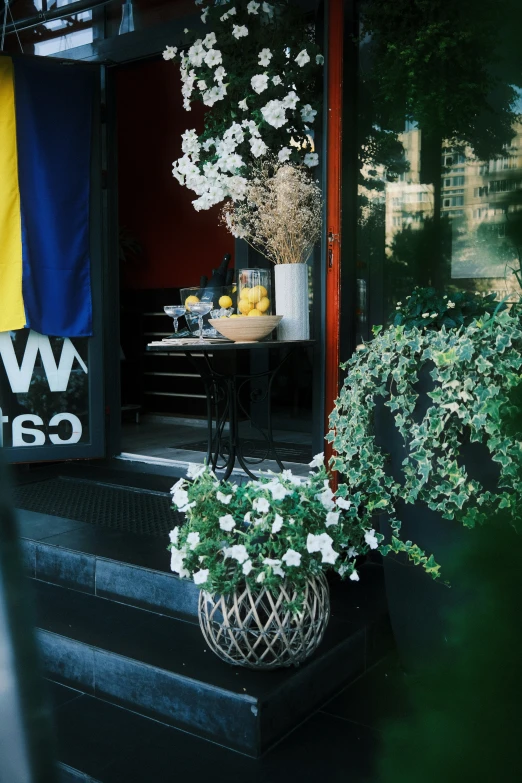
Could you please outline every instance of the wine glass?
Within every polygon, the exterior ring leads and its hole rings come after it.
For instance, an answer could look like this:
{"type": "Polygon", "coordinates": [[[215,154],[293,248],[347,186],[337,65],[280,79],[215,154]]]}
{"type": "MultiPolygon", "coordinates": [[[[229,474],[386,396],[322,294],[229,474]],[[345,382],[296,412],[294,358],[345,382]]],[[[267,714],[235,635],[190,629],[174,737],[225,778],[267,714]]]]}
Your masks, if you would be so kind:
{"type": "Polygon", "coordinates": [[[184,306],[180,305],[181,306],[166,306],[163,308],[165,313],[173,319],[174,329],[174,335],[176,335],[178,331],[178,318],[184,315],[186,311],[184,306]]]}
{"type": "Polygon", "coordinates": [[[187,305],[188,310],[198,316],[198,320],[199,340],[202,341],[204,340],[203,333],[203,316],[208,315],[214,306],[212,301],[202,301],[198,302],[192,302],[187,305]]]}

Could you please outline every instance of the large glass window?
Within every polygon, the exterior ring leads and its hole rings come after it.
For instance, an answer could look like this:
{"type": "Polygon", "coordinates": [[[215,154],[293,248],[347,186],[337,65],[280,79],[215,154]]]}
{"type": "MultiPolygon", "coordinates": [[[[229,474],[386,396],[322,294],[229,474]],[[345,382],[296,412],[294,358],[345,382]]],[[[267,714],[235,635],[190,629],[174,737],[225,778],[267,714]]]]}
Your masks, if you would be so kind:
{"type": "Polygon", "coordinates": [[[357,342],[368,338],[372,324],[385,322],[415,286],[432,286],[440,291],[467,290],[513,300],[522,295],[522,81],[518,39],[512,29],[522,29],[522,5],[514,0],[433,0],[429,4],[422,0],[361,0],[359,7],[359,100],[358,273],[357,290],[366,302],[367,315],[358,317],[357,342]]]}
{"type": "Polygon", "coordinates": [[[73,445],[79,443],[90,443],[91,438],[89,413],[88,338],[67,339],[43,336],[23,328],[17,331],[0,333],[0,446],[16,448],[29,447],[73,445]]]}

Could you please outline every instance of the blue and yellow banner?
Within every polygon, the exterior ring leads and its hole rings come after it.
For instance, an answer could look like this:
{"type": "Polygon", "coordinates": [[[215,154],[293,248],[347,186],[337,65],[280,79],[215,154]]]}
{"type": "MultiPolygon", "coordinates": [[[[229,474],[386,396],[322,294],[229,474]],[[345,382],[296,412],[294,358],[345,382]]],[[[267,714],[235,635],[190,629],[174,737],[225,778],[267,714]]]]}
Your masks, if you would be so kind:
{"type": "Polygon", "coordinates": [[[13,58],[0,56],[0,332],[28,327],[41,334],[68,337],[88,336],[92,334],[92,301],[91,296],[89,230],[91,136],[94,75],[89,71],[21,57],[13,58]]]}

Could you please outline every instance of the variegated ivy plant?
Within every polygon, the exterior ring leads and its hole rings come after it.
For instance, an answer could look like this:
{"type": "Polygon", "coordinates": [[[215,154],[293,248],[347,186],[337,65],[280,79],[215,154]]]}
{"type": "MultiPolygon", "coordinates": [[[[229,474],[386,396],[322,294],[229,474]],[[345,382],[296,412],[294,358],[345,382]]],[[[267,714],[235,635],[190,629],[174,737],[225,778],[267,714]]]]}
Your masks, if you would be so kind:
{"type": "Polygon", "coordinates": [[[522,516],[521,442],[504,434],[502,412],[512,389],[520,383],[522,362],[522,332],[520,318],[515,310],[486,313],[456,328],[433,329],[431,313],[425,319],[426,327],[393,325],[383,331],[381,326],[374,330],[374,337],[344,365],[347,376],[330,418],[331,431],[327,438],[333,445],[336,454],[331,461],[331,467],[342,474],[349,492],[361,492],[362,525],[369,525],[376,513],[387,513],[393,534],[387,551],[406,552],[413,561],[422,562],[435,579],[439,573],[439,565],[413,544],[400,539],[400,500],[410,504],[421,502],[447,519],[454,519],[469,527],[485,522],[492,513],[502,510],[515,526],[522,516]],[[376,443],[373,412],[380,397],[392,413],[397,431],[403,438],[407,453],[403,466],[404,483],[399,483],[386,468],[387,455],[376,443]],[[501,467],[497,492],[487,491],[478,481],[470,478],[461,458],[461,446],[467,439],[485,444],[493,461],[501,467]],[[435,387],[428,393],[432,403],[421,420],[416,406],[419,395],[418,380],[423,370],[431,375],[435,387]]]}

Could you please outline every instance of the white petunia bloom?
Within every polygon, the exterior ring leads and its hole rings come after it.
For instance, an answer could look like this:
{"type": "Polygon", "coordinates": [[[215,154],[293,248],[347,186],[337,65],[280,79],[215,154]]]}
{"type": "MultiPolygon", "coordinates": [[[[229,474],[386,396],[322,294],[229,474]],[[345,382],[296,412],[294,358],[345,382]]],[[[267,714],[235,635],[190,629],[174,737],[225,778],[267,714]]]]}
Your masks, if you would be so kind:
{"type": "Polygon", "coordinates": [[[183,489],[186,485],[187,483],[185,479],[181,478],[171,487],[170,491],[172,495],[180,489],[183,489]]]}
{"type": "Polygon", "coordinates": [[[333,500],[334,494],[331,489],[327,485],[322,493],[318,493],[315,498],[320,501],[324,508],[325,508],[329,511],[335,509],[335,504],[333,500]]]}
{"type": "Polygon", "coordinates": [[[282,80],[280,76],[278,75],[276,75],[272,77],[272,81],[275,86],[282,84],[282,80]]]}
{"type": "Polygon", "coordinates": [[[364,537],[365,541],[370,548],[371,549],[378,549],[378,539],[377,541],[375,530],[371,530],[365,532],[364,537]]]}
{"type": "Polygon", "coordinates": [[[205,47],[209,49],[211,49],[217,41],[217,40],[216,36],[214,32],[208,33],[202,42],[205,47]]]}
{"type": "Polygon", "coordinates": [[[263,117],[267,123],[276,128],[282,127],[287,121],[284,104],[282,102],[277,100],[270,100],[261,110],[263,117]]]}
{"type": "Polygon", "coordinates": [[[283,105],[286,109],[295,109],[299,100],[299,98],[296,93],[292,89],[282,101],[283,105]]]}
{"type": "Polygon", "coordinates": [[[422,316],[424,318],[429,318],[430,316],[430,314],[428,313],[423,313],[422,316]]]}
{"type": "Polygon", "coordinates": [[[189,500],[187,491],[182,489],[178,489],[173,494],[172,498],[174,505],[176,505],[179,510],[183,510],[189,503],[189,500]]]}
{"type": "Polygon", "coordinates": [[[436,318],[437,317],[437,313],[432,313],[431,316],[432,318],[436,318]]]}
{"type": "Polygon", "coordinates": [[[233,496],[232,494],[226,495],[222,492],[218,491],[216,495],[217,500],[226,505],[228,505],[230,502],[233,496]]]}
{"type": "Polygon", "coordinates": [[[253,90],[259,94],[266,90],[268,85],[268,76],[265,74],[256,74],[251,79],[251,85],[253,90]]]}
{"type": "Polygon", "coordinates": [[[351,546],[350,548],[349,546],[347,553],[348,557],[352,558],[357,556],[358,555],[358,551],[354,548],[356,547],[351,546]]]}
{"type": "Polygon", "coordinates": [[[231,558],[236,560],[241,564],[249,559],[248,553],[245,546],[236,544],[231,547],[225,548],[223,549],[225,558],[231,558]]]}
{"type": "Polygon", "coordinates": [[[317,153],[307,153],[304,158],[304,164],[309,167],[313,167],[318,165],[319,160],[318,155],[317,153]]]}
{"type": "Polygon", "coordinates": [[[215,145],[215,141],[213,138],[209,138],[203,142],[202,147],[205,151],[209,151],[211,146],[215,145]]]}
{"type": "Polygon", "coordinates": [[[170,542],[175,545],[179,544],[178,543],[179,537],[179,527],[175,526],[173,530],[169,533],[170,542]]]}
{"type": "Polygon", "coordinates": [[[450,310],[451,309],[455,308],[455,303],[453,301],[449,300],[448,299],[447,306],[450,310]]]}
{"type": "Polygon", "coordinates": [[[197,67],[201,67],[206,54],[206,52],[202,44],[201,40],[197,40],[189,49],[188,52],[188,56],[189,62],[193,65],[197,67]]]}
{"type": "Polygon", "coordinates": [[[250,0],[252,1],[248,3],[247,8],[247,13],[257,15],[260,4],[254,0],[250,0]]]}
{"type": "Polygon", "coordinates": [[[247,101],[248,100],[244,99],[238,102],[238,106],[241,110],[245,111],[248,110],[247,101]]]}
{"type": "Polygon", "coordinates": [[[207,85],[205,81],[204,80],[200,80],[197,82],[197,86],[199,90],[203,92],[204,91],[207,89],[207,85]]]}
{"type": "Polygon", "coordinates": [[[177,47],[169,46],[167,46],[163,52],[163,57],[165,60],[169,60],[174,59],[176,55],[178,50],[177,47]]]}
{"type": "Polygon", "coordinates": [[[289,490],[282,485],[278,479],[276,479],[264,486],[271,492],[273,500],[283,500],[284,498],[293,494],[293,490],[289,490]]]}
{"type": "Polygon", "coordinates": [[[316,58],[316,63],[319,65],[323,65],[324,63],[324,56],[320,54],[317,54],[315,60],[316,58]]]}
{"type": "Polygon", "coordinates": [[[350,575],[349,579],[353,581],[359,581],[359,576],[358,572],[354,569],[352,573],[350,575]]]}
{"type": "Polygon", "coordinates": [[[335,551],[332,547],[326,547],[321,550],[322,558],[322,563],[334,564],[339,556],[339,553],[335,551]]]}
{"type": "Polygon", "coordinates": [[[266,574],[263,570],[262,573],[261,571],[256,579],[256,580],[257,583],[261,583],[265,580],[266,576],[266,574]]]}
{"type": "Polygon", "coordinates": [[[276,514],[275,517],[274,521],[272,525],[271,532],[274,534],[278,533],[282,528],[283,526],[284,521],[282,517],[278,514],[276,514]]]}
{"type": "Polygon", "coordinates": [[[228,514],[219,518],[219,525],[220,529],[225,530],[223,531],[229,532],[235,527],[236,523],[232,515],[228,514]]]}
{"type": "Polygon", "coordinates": [[[251,560],[247,560],[247,561],[243,563],[242,570],[243,574],[248,575],[251,571],[253,567],[251,560]]]}
{"type": "Polygon", "coordinates": [[[319,468],[323,466],[324,464],[324,452],[318,454],[314,456],[312,461],[309,464],[310,467],[315,468],[319,468]]]}
{"type": "Polygon", "coordinates": [[[206,583],[208,579],[209,573],[209,569],[202,569],[194,573],[193,577],[194,583],[198,585],[206,583]]]}
{"type": "Polygon", "coordinates": [[[190,532],[187,536],[187,543],[188,543],[191,550],[193,550],[199,545],[200,541],[200,536],[199,532],[190,532]]]}
{"type": "Polygon", "coordinates": [[[220,18],[221,21],[225,21],[229,18],[234,15],[236,15],[236,8],[232,7],[229,11],[222,15],[220,18]]]}
{"type": "Polygon", "coordinates": [[[319,552],[323,549],[331,546],[334,540],[326,533],[318,535],[313,534],[309,532],[307,539],[306,546],[309,553],[319,552]]]}
{"type": "Polygon", "coordinates": [[[174,546],[171,550],[171,561],[170,566],[172,571],[176,573],[182,578],[186,577],[190,577],[190,573],[184,566],[184,560],[187,554],[185,548],[179,549],[178,550],[174,546]]]}
{"type": "Polygon", "coordinates": [[[266,558],[263,560],[263,564],[268,566],[272,568],[274,574],[283,577],[285,576],[284,572],[281,567],[281,560],[275,559],[266,558]]]}
{"type": "Polygon", "coordinates": [[[264,1],[262,5],[262,10],[268,15],[270,19],[274,16],[273,6],[265,2],[264,1]]]}
{"type": "Polygon", "coordinates": [[[264,47],[258,55],[258,61],[260,66],[266,67],[268,66],[273,56],[270,49],[264,47]]]}
{"type": "Polygon", "coordinates": [[[337,506],[342,509],[346,510],[351,507],[352,504],[350,500],[347,500],[341,497],[337,497],[335,501],[337,506]]]}
{"type": "Polygon", "coordinates": [[[328,528],[328,526],[337,525],[339,521],[340,512],[336,512],[330,511],[327,514],[325,524],[328,528]]]}
{"type": "Polygon", "coordinates": [[[268,148],[266,144],[259,138],[255,138],[251,140],[250,144],[252,155],[257,158],[267,153],[268,148]]]}
{"type": "Polygon", "coordinates": [[[225,77],[226,77],[227,73],[223,66],[220,65],[215,71],[214,76],[214,80],[219,83],[221,83],[225,77]]]}
{"type": "Polygon", "coordinates": [[[251,522],[251,513],[249,510],[244,516],[244,521],[246,524],[250,524],[251,522]]]}
{"type": "Polygon", "coordinates": [[[304,123],[313,123],[318,112],[309,104],[307,104],[301,108],[301,117],[304,123]]]}
{"type": "Polygon", "coordinates": [[[205,25],[207,17],[208,16],[209,8],[206,8],[201,15],[201,20],[205,25]]]}
{"type": "Polygon", "coordinates": [[[294,566],[298,568],[301,564],[302,555],[296,551],[292,549],[288,549],[286,553],[283,555],[282,560],[288,567],[294,566]]]}
{"type": "Polygon", "coordinates": [[[187,476],[192,479],[196,479],[203,475],[207,468],[207,465],[198,465],[197,462],[191,462],[187,469],[187,476]]]}
{"type": "Polygon", "coordinates": [[[213,68],[220,65],[222,62],[222,55],[220,50],[214,49],[210,49],[206,54],[204,58],[205,64],[209,67],[213,68]]]}
{"type": "Polygon", "coordinates": [[[253,509],[261,513],[267,513],[270,509],[270,505],[269,500],[263,497],[259,497],[261,498],[256,498],[253,502],[253,509]]]}
{"type": "Polygon", "coordinates": [[[298,64],[301,68],[302,67],[309,62],[310,62],[310,57],[307,52],[305,48],[296,56],[295,60],[298,64]]]}
{"type": "Polygon", "coordinates": [[[248,36],[248,28],[245,26],[233,25],[233,28],[232,35],[237,39],[248,36]]]}

